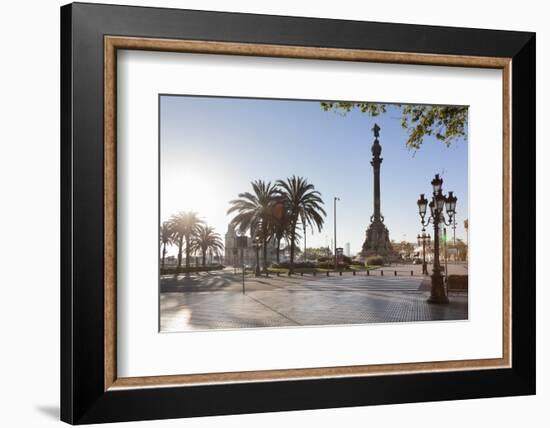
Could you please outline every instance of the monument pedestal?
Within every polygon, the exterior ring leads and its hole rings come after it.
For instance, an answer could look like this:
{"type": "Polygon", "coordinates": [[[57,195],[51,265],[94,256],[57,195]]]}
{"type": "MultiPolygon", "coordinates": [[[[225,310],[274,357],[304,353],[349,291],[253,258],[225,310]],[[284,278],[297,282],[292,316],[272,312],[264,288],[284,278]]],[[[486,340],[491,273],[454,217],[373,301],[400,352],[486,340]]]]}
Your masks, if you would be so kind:
{"type": "Polygon", "coordinates": [[[365,258],[372,255],[379,255],[385,258],[387,258],[392,255],[393,251],[389,237],[389,232],[388,230],[381,220],[374,220],[369,226],[366,232],[366,238],[362,248],[361,255],[365,258]]]}

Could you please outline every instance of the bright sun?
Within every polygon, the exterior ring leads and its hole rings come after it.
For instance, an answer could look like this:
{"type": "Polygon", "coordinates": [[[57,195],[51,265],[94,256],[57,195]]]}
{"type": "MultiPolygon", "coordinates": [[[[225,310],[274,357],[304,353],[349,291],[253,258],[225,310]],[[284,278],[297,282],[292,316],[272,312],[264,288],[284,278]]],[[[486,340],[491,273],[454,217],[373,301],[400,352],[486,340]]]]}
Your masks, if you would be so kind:
{"type": "Polygon", "coordinates": [[[207,167],[199,171],[196,167],[192,166],[179,169],[172,168],[166,171],[162,171],[161,178],[161,221],[165,221],[178,211],[193,211],[198,213],[199,217],[223,236],[226,230],[227,222],[226,215],[229,199],[222,183],[219,174],[215,171],[210,171],[207,167]]]}

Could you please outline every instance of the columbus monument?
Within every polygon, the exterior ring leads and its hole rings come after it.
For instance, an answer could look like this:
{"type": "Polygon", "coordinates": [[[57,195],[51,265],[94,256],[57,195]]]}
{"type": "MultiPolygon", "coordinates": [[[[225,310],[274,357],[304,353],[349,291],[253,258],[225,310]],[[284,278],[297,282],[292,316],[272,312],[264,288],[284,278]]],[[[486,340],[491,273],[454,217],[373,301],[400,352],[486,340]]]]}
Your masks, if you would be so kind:
{"type": "Polygon", "coordinates": [[[380,167],[383,159],[380,157],[382,150],[379,140],[380,128],[376,123],[372,129],[375,138],[371,149],[372,155],[372,159],[371,164],[373,168],[374,211],[370,219],[370,224],[366,232],[366,238],[362,248],[361,256],[365,258],[372,255],[380,255],[386,259],[394,253],[389,238],[389,232],[384,223],[384,218],[381,212],[380,177],[380,167]]]}

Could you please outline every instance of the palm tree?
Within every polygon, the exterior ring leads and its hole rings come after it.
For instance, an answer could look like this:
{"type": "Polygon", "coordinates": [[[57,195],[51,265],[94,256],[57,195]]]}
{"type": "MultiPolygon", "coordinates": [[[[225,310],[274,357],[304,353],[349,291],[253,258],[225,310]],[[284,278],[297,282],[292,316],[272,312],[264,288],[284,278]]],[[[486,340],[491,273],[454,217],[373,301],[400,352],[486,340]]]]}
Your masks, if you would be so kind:
{"type": "Polygon", "coordinates": [[[274,238],[276,243],[276,262],[280,263],[281,242],[284,240],[288,241],[290,234],[290,225],[288,211],[286,208],[283,197],[279,197],[275,202],[273,208],[273,216],[271,225],[272,229],[272,238],[274,238]]]}
{"type": "Polygon", "coordinates": [[[202,266],[206,266],[206,256],[209,250],[211,255],[213,250],[222,250],[223,246],[221,238],[218,233],[214,232],[214,228],[207,225],[198,225],[197,232],[196,236],[194,237],[191,245],[193,250],[201,252],[202,258],[202,266]]]}
{"type": "Polygon", "coordinates": [[[169,222],[164,221],[160,228],[160,241],[162,248],[161,269],[164,269],[165,265],[165,258],[167,250],[167,246],[172,244],[174,235],[173,230],[169,222]]]}
{"type": "Polygon", "coordinates": [[[284,199],[288,212],[290,227],[289,231],[290,245],[290,270],[293,271],[297,234],[297,225],[300,220],[307,226],[316,226],[321,232],[326,213],[322,206],[324,204],[320,192],[316,191],[313,184],[308,183],[306,178],[294,176],[286,179],[286,181],[278,180],[277,184],[280,188],[280,194],[284,199]]]}
{"type": "Polygon", "coordinates": [[[267,243],[271,236],[272,231],[273,211],[274,206],[278,199],[278,191],[276,186],[262,180],[256,180],[251,183],[253,192],[240,193],[237,198],[229,202],[231,206],[227,212],[229,214],[236,212],[235,216],[230,223],[242,233],[250,230],[252,239],[258,238],[263,246],[263,269],[267,272],[267,243]]]}
{"type": "MultiPolygon", "coordinates": [[[[306,218],[305,217],[303,212],[301,212],[300,215],[300,220],[302,225],[304,241],[303,260],[304,262],[307,261],[307,239],[306,241],[307,235],[307,230],[308,222],[306,218]]],[[[312,229],[312,234],[313,232],[313,227],[312,229]]]]}
{"type": "Polygon", "coordinates": [[[174,240],[178,246],[178,260],[177,269],[181,268],[183,243],[185,240],[186,260],[186,268],[190,268],[190,257],[192,249],[192,240],[197,234],[199,225],[202,225],[202,220],[198,217],[197,213],[188,211],[189,212],[180,212],[177,214],[173,215],[169,221],[174,234],[174,240]]]}

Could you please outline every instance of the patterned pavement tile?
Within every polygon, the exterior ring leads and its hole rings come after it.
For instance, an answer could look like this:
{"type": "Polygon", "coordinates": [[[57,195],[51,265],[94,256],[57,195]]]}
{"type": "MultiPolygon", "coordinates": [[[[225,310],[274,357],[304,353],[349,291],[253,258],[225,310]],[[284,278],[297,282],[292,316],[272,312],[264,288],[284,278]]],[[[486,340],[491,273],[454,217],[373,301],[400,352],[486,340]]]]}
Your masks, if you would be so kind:
{"type": "Polygon", "coordinates": [[[217,275],[202,274],[189,277],[165,277],[161,279],[161,297],[160,301],[161,319],[161,331],[166,332],[211,329],[223,329],[377,323],[453,320],[466,320],[468,316],[468,296],[464,293],[457,293],[450,296],[451,303],[447,305],[434,305],[426,303],[427,293],[418,291],[422,277],[373,277],[345,275],[341,276],[246,278],[246,292],[242,294],[242,277],[225,272],[217,275]]]}

